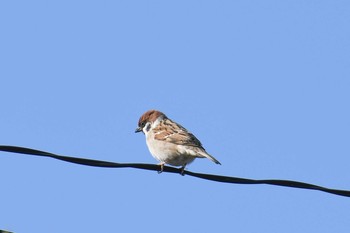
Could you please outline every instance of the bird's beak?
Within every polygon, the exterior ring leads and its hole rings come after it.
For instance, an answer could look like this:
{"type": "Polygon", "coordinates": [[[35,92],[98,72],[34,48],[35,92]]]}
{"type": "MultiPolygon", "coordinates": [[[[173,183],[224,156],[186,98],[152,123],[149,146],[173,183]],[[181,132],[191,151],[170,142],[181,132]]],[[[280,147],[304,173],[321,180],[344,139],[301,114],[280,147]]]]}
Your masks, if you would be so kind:
{"type": "Polygon", "coordinates": [[[142,128],[141,127],[137,127],[139,128],[136,128],[135,133],[137,133],[142,132],[142,128]]]}

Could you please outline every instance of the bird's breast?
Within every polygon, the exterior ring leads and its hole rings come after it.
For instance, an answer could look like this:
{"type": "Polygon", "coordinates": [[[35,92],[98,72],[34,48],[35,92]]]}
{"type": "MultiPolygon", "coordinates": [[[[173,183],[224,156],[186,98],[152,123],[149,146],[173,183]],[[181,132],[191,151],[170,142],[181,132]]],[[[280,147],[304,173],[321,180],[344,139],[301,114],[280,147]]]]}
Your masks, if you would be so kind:
{"type": "Polygon", "coordinates": [[[195,158],[193,155],[180,146],[173,143],[168,142],[154,139],[150,136],[147,136],[146,142],[150,152],[154,158],[162,162],[175,166],[183,166],[192,162],[195,158]]]}

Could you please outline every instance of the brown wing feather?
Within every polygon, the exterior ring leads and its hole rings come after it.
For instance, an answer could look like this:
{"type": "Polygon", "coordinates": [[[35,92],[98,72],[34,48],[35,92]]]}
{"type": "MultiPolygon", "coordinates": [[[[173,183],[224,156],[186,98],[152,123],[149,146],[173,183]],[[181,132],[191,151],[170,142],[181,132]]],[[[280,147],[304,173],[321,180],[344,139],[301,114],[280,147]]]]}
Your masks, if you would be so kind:
{"type": "Polygon", "coordinates": [[[201,143],[192,133],[188,132],[185,128],[169,119],[166,119],[160,123],[156,128],[158,132],[155,136],[156,141],[157,140],[162,140],[176,144],[197,147],[204,149],[201,143]]]}

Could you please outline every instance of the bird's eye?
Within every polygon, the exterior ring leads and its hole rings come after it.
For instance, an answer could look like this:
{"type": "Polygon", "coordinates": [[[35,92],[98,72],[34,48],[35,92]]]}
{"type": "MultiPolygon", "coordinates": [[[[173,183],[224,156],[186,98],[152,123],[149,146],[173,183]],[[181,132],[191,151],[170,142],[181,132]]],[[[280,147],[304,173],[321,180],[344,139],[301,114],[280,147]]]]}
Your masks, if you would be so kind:
{"type": "Polygon", "coordinates": [[[142,129],[145,125],[145,122],[142,122],[140,126],[141,126],[142,129]]]}

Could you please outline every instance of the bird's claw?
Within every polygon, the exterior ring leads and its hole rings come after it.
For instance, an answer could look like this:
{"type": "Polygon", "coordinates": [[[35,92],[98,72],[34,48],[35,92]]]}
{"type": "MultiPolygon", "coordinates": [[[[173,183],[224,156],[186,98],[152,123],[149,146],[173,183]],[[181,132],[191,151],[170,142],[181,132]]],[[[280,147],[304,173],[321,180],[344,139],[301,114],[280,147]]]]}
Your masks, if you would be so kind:
{"type": "MultiPolygon", "coordinates": [[[[159,163],[158,165],[160,166],[160,170],[156,172],[158,172],[158,174],[159,174],[163,172],[164,166],[165,163],[159,163]]],[[[186,163],[185,165],[181,167],[180,172],[180,173],[183,177],[185,175],[185,171],[186,163]]]]}
{"type": "Polygon", "coordinates": [[[159,163],[161,164],[157,164],[160,166],[160,170],[156,172],[158,172],[158,174],[159,174],[163,172],[164,167],[164,163],[159,163]]]}
{"type": "Polygon", "coordinates": [[[186,163],[185,165],[181,167],[180,173],[183,177],[185,174],[185,169],[186,163]]]}

